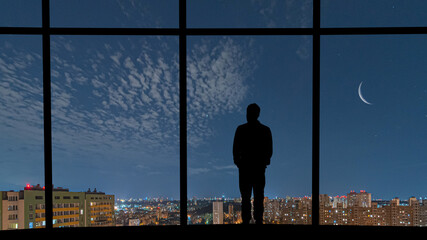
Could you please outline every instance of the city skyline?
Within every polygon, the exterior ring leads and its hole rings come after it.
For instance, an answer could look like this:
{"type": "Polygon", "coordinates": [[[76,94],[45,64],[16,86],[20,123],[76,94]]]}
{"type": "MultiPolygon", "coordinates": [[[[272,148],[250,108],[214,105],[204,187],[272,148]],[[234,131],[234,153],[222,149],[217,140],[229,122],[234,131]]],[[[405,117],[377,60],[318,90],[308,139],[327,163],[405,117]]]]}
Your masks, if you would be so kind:
{"type": "MultiPolygon", "coordinates": [[[[375,193],[372,193],[365,190],[352,190],[348,190],[348,191],[336,194],[320,193],[319,197],[320,196],[325,195],[331,199],[336,198],[347,198],[347,194],[351,194],[366,193],[372,196],[372,201],[391,201],[397,198],[404,201],[406,200],[398,195],[394,195],[394,197],[388,199],[378,198],[375,197],[375,193]]],[[[157,201],[161,200],[176,201],[180,201],[180,199],[166,196],[145,196],[141,195],[134,197],[116,197],[116,202],[123,201],[133,200],[142,201],[157,201]]],[[[64,191],[94,193],[99,193],[112,195],[117,196],[114,192],[106,192],[101,189],[93,188],[88,187],[86,190],[82,189],[71,189],[64,186],[54,186],[53,191],[64,191]]],[[[200,200],[202,199],[207,200],[233,200],[240,199],[240,196],[235,197],[233,196],[219,195],[217,196],[203,197],[191,196],[187,196],[187,201],[200,200]]],[[[46,187],[39,184],[32,184],[28,183],[20,189],[0,189],[0,191],[5,191],[18,192],[24,190],[40,190],[44,191],[46,187]]],[[[298,198],[310,198],[311,200],[312,195],[297,196],[293,196],[288,195],[284,196],[265,196],[266,199],[275,199],[298,198]]],[[[406,199],[414,198],[419,199],[417,200],[427,199],[427,193],[425,196],[419,195],[411,195],[406,199]]]]}
{"type": "MultiPolygon", "coordinates": [[[[178,200],[161,198],[133,199],[119,199],[113,194],[107,194],[96,189],[83,192],[77,192],[58,187],[53,192],[54,200],[53,204],[54,216],[53,223],[55,228],[68,227],[119,226],[174,225],[180,225],[180,204],[178,200]]],[[[323,193],[319,197],[320,225],[379,226],[402,226],[423,227],[427,226],[427,198],[419,199],[412,197],[406,200],[397,198],[389,200],[379,199],[373,199],[371,193],[362,190],[359,192],[351,191],[342,196],[329,196],[323,193]]],[[[18,192],[12,191],[0,191],[2,198],[0,205],[0,230],[42,228],[46,227],[45,216],[44,187],[27,185],[24,189],[18,192]]],[[[187,201],[187,224],[191,225],[210,224],[242,224],[241,205],[241,199],[223,198],[193,198],[187,201]]],[[[312,224],[312,199],[308,197],[300,197],[272,198],[264,197],[263,224],[287,224],[308,225],[312,224]]]]}
{"type": "MultiPolygon", "coordinates": [[[[53,185],[83,190],[96,188],[123,197],[139,196],[179,198],[179,36],[87,36],[55,35],[51,37],[52,135],[53,185]]],[[[267,170],[266,197],[310,196],[312,188],[312,36],[187,36],[187,71],[188,197],[238,196],[237,168],[233,165],[231,148],[235,127],[245,122],[245,108],[254,101],[262,107],[260,121],[272,129],[274,146],[271,165],[267,170]]],[[[423,144],[427,138],[427,84],[424,64],[427,54],[426,35],[379,35],[321,36],[320,87],[320,193],[337,195],[350,189],[361,189],[378,194],[378,198],[391,199],[397,195],[403,199],[427,194],[427,190],[421,183],[427,180],[425,175],[427,150],[423,144]]],[[[0,190],[18,189],[28,183],[44,184],[43,124],[42,37],[35,35],[0,35],[0,190]]],[[[178,1],[93,1],[51,1],[51,27],[83,27],[178,28],[178,1]]],[[[188,27],[312,28],[312,1],[188,1],[188,27]],[[224,17],[214,21],[218,12],[224,17]]],[[[345,4],[322,0],[322,27],[387,26],[419,26],[427,22],[423,13],[427,3],[373,2],[368,6],[381,11],[374,17],[367,12],[364,4],[345,4]],[[363,17],[353,18],[335,12],[354,14],[363,17]]],[[[1,9],[0,26],[41,26],[40,6],[35,3],[26,6],[24,1],[16,1],[7,6],[20,12],[1,9]]]]}

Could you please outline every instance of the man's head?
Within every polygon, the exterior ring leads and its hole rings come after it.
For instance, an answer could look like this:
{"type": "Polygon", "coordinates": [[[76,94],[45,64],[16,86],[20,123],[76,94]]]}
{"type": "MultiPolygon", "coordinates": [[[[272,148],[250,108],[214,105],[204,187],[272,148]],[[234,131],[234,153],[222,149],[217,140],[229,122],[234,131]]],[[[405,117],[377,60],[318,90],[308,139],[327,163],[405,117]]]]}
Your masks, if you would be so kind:
{"type": "Polygon", "coordinates": [[[246,117],[248,122],[255,122],[258,118],[260,114],[260,107],[256,104],[254,103],[249,105],[248,104],[246,117]]]}

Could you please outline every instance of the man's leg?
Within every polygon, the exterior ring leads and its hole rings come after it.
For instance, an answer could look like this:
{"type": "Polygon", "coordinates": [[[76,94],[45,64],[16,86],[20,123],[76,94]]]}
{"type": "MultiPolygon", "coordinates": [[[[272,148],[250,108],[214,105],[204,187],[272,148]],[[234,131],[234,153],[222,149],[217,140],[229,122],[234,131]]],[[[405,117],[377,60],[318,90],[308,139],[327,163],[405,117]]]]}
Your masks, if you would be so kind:
{"type": "Polygon", "coordinates": [[[249,224],[249,223],[251,219],[251,197],[252,187],[250,183],[250,176],[248,176],[247,172],[240,170],[239,171],[239,186],[242,200],[241,207],[242,216],[243,224],[249,224]]]}
{"type": "Polygon", "coordinates": [[[265,169],[263,169],[256,173],[256,177],[254,185],[254,215],[255,223],[258,224],[262,224],[263,222],[264,202],[264,198],[265,178],[265,169]]]}

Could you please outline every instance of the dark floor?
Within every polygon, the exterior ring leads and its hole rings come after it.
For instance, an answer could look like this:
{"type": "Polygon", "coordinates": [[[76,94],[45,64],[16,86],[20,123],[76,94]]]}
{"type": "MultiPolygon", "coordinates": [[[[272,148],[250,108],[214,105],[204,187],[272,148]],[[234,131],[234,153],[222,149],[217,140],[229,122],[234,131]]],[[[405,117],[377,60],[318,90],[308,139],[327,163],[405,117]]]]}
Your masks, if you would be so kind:
{"type": "Polygon", "coordinates": [[[49,231],[44,229],[38,230],[23,230],[1,231],[0,237],[5,236],[15,237],[26,236],[39,240],[53,236],[57,239],[64,238],[77,240],[81,237],[94,237],[123,240],[131,236],[162,238],[166,237],[173,239],[180,237],[186,237],[202,239],[211,239],[215,238],[228,239],[241,239],[242,237],[253,239],[259,237],[265,240],[269,238],[282,239],[300,237],[317,239],[321,237],[343,237],[353,239],[357,238],[362,239],[372,239],[372,237],[384,237],[403,238],[425,236],[427,235],[427,228],[413,227],[354,227],[332,226],[321,226],[317,227],[311,226],[279,225],[194,225],[190,226],[162,226],[140,227],[119,227],[97,228],[80,228],[54,229],[49,231]]]}

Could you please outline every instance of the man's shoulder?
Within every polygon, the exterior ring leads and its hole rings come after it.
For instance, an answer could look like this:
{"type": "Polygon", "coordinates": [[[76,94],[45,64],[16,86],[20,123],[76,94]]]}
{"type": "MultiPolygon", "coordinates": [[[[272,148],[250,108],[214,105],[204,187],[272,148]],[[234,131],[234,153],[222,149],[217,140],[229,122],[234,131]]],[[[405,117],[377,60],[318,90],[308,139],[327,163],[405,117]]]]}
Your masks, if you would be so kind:
{"type": "Polygon", "coordinates": [[[257,124],[253,124],[245,123],[238,126],[237,129],[238,130],[253,129],[254,127],[256,128],[260,128],[266,131],[270,131],[270,128],[267,126],[259,122],[257,124]]]}
{"type": "Polygon", "coordinates": [[[269,127],[261,123],[259,123],[260,128],[261,128],[265,131],[271,131],[269,127]]]}

